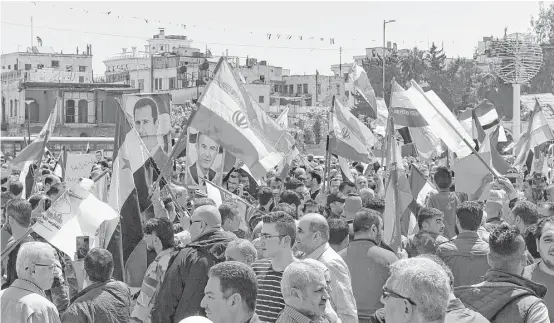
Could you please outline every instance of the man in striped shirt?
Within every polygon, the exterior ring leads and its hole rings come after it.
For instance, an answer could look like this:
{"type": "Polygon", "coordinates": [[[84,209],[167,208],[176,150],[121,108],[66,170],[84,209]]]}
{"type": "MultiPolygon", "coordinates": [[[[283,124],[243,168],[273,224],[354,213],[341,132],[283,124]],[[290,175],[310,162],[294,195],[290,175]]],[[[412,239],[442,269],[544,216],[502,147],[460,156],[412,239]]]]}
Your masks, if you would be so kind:
{"type": "Polygon", "coordinates": [[[263,216],[262,221],[263,223],[260,236],[261,242],[261,250],[265,258],[253,263],[252,266],[256,274],[258,282],[258,295],[256,307],[256,313],[262,322],[275,323],[280,313],[283,309],[285,305],[281,290],[281,282],[283,273],[286,267],[291,263],[297,260],[294,256],[292,248],[296,237],[296,224],[294,219],[289,215],[282,211],[277,211],[263,216]]]}

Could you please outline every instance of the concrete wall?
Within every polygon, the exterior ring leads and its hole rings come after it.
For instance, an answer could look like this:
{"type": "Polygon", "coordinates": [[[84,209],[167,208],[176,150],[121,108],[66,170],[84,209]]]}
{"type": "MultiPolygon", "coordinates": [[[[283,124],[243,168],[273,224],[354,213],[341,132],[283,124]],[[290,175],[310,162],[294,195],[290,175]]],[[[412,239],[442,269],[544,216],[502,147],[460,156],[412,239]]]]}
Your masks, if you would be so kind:
{"type": "Polygon", "coordinates": [[[246,88],[248,91],[259,105],[262,109],[268,109],[270,105],[270,85],[268,84],[246,84],[246,88]],[[260,102],[260,97],[263,97],[263,102],[260,102]]]}

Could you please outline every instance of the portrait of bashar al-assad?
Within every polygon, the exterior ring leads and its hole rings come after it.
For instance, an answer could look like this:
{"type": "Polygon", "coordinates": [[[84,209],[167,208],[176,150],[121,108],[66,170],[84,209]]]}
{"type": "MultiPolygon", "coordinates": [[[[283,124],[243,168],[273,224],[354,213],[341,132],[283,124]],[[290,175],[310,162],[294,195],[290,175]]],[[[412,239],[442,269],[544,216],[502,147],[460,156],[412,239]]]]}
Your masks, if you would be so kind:
{"type": "MultiPolygon", "coordinates": [[[[189,147],[193,145],[196,152],[196,159],[189,167],[188,171],[190,178],[187,182],[194,185],[205,186],[204,179],[214,182],[220,177],[221,169],[223,165],[223,158],[218,158],[218,155],[223,155],[223,148],[212,139],[200,132],[196,133],[189,133],[189,147]],[[215,162],[217,158],[218,163],[215,162]]],[[[191,158],[188,162],[192,162],[191,158]]]]}
{"type": "Polygon", "coordinates": [[[160,145],[160,139],[158,133],[158,108],[156,103],[153,99],[146,97],[137,100],[134,106],[134,121],[135,127],[144,143],[149,150],[153,153],[158,145],[162,150],[167,151],[165,148],[160,145]]]}

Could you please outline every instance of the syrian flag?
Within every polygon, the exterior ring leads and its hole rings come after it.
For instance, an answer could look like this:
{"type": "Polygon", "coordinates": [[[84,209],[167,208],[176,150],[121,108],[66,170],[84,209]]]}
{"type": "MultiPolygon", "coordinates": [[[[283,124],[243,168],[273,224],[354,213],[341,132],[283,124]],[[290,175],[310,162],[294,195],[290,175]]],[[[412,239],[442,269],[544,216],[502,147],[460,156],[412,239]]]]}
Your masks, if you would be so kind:
{"type": "Polygon", "coordinates": [[[58,108],[57,110],[57,103],[50,113],[49,117],[37,137],[26,147],[11,161],[10,166],[12,169],[23,170],[26,164],[28,169],[28,162],[32,162],[31,163],[39,161],[45,150],[48,141],[55,128],[55,123],[56,123],[58,108]]]}
{"type": "Polygon", "coordinates": [[[384,241],[395,251],[401,246],[401,234],[407,235],[410,222],[409,218],[405,218],[406,211],[413,200],[412,193],[405,172],[400,151],[400,147],[395,139],[394,124],[392,116],[387,127],[387,163],[386,168],[389,173],[389,177],[386,185],[385,202],[385,208],[383,216],[384,222],[384,241]]]}
{"type": "MultiPolygon", "coordinates": [[[[114,257],[114,277],[123,281],[123,271],[130,268],[135,271],[125,275],[125,282],[131,287],[140,287],[146,268],[146,248],[136,250],[143,237],[143,229],[142,225],[147,219],[146,211],[151,204],[146,172],[152,172],[153,161],[147,149],[144,145],[138,133],[131,123],[120,105],[118,109],[116,131],[114,142],[114,151],[113,170],[108,198],[108,203],[114,210],[120,214],[120,218],[109,223],[106,236],[109,243],[106,248],[111,251],[114,257]],[[134,259],[145,259],[135,262],[127,263],[133,251],[135,254],[134,259]]],[[[153,181],[157,178],[155,171],[153,181]]]]}
{"type": "Polygon", "coordinates": [[[284,111],[279,116],[275,121],[279,125],[284,129],[288,129],[288,117],[289,107],[286,107],[284,111]]]}
{"type": "MultiPolygon", "coordinates": [[[[554,134],[547,122],[543,109],[537,99],[532,117],[529,123],[527,131],[521,138],[521,147],[519,151],[517,151],[517,157],[513,164],[514,167],[519,168],[525,164],[529,151],[544,143],[554,139],[554,134]]],[[[548,109],[549,114],[552,114],[552,107],[545,105],[544,109],[548,109]]]]}

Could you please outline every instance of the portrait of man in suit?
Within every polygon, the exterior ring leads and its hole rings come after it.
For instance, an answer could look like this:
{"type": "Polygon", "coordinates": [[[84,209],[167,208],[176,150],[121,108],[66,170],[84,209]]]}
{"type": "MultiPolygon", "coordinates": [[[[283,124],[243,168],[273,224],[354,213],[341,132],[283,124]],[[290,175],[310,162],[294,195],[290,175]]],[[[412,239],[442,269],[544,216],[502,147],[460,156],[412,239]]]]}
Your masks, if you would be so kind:
{"type": "Polygon", "coordinates": [[[151,98],[145,97],[137,101],[134,106],[134,117],[135,127],[144,143],[151,152],[155,152],[155,148],[158,144],[157,132],[158,122],[158,109],[156,103],[151,98]]]}
{"type": "Polygon", "coordinates": [[[192,152],[189,161],[187,185],[192,185],[201,187],[205,186],[205,179],[220,185],[222,168],[223,166],[223,149],[212,139],[200,132],[194,133],[189,133],[189,147],[194,149],[188,150],[192,152]],[[192,150],[195,150],[195,154],[192,150]]]}

